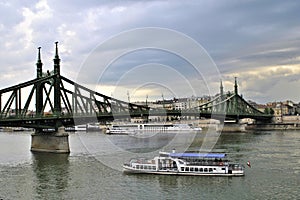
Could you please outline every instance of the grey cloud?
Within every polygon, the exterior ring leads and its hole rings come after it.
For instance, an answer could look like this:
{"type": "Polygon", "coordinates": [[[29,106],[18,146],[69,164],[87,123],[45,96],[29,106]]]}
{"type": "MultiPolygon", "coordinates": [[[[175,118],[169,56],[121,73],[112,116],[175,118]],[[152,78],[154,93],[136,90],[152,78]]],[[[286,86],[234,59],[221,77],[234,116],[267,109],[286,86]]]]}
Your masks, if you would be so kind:
{"type": "MultiPolygon", "coordinates": [[[[262,1],[258,0],[250,1],[219,1],[215,0],[199,1],[99,1],[95,0],[87,1],[47,1],[54,15],[49,18],[35,20],[30,26],[32,30],[32,40],[29,48],[22,50],[24,44],[21,40],[24,36],[20,33],[16,33],[14,26],[24,20],[21,10],[26,7],[33,12],[39,11],[30,0],[21,2],[17,1],[8,2],[9,7],[0,4],[0,10],[3,16],[11,16],[1,22],[0,29],[0,43],[1,73],[7,73],[11,70],[29,68],[34,76],[35,72],[36,47],[42,46],[44,67],[52,69],[53,47],[53,41],[60,40],[60,52],[64,75],[77,78],[75,73],[85,61],[84,60],[97,46],[114,35],[133,28],[154,26],[173,29],[181,32],[193,38],[205,48],[217,64],[220,70],[227,79],[232,79],[232,74],[253,69],[262,69],[266,66],[297,64],[300,56],[299,47],[300,38],[299,33],[300,3],[296,1],[262,1]],[[123,7],[127,9],[122,12],[111,12],[116,7],[123,7]],[[12,43],[9,47],[5,46],[5,42],[12,43]],[[14,59],[17,54],[19,59],[14,59]],[[281,52],[280,49],[288,49],[281,52]]],[[[122,72],[142,63],[155,62],[172,66],[180,71],[182,66],[187,64],[179,61],[170,56],[159,54],[144,55],[128,57],[119,60],[115,65],[122,66],[121,70],[110,71],[108,81],[112,80],[122,72]]],[[[296,77],[289,76],[282,81],[279,72],[275,74],[269,74],[270,80],[262,80],[252,84],[244,85],[252,96],[248,97],[252,99],[265,99],[274,97],[275,93],[268,89],[275,85],[277,89],[288,85],[288,82],[295,83],[296,77]],[[265,94],[265,97],[260,97],[259,94],[265,94]]],[[[111,46],[109,50],[116,50],[121,46],[111,46]]],[[[0,78],[0,82],[5,83],[6,78],[0,78]]],[[[87,76],[95,76],[92,70],[87,76]]],[[[252,80],[250,76],[244,79],[252,80]]],[[[192,52],[192,48],[185,50],[192,52]]]]}

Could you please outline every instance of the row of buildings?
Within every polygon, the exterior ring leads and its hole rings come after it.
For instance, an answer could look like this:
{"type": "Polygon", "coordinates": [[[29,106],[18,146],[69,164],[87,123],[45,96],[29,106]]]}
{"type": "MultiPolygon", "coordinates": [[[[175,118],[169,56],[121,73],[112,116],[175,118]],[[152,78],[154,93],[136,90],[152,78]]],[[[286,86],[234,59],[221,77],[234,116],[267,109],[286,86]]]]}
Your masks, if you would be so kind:
{"type": "MultiPolygon", "coordinates": [[[[152,108],[162,108],[170,110],[182,110],[191,109],[199,106],[210,101],[213,97],[208,96],[204,96],[202,97],[180,98],[175,98],[167,100],[158,100],[154,102],[147,102],[147,105],[152,108]]],[[[257,109],[264,113],[268,114],[272,114],[276,116],[297,115],[300,114],[300,103],[296,103],[290,100],[282,101],[269,102],[265,104],[259,104],[255,102],[250,100],[248,103],[257,109]]],[[[145,106],[145,102],[135,102],[138,104],[144,104],[145,106]]]]}
{"type": "Polygon", "coordinates": [[[250,104],[262,112],[269,114],[273,114],[275,116],[283,116],[292,115],[296,115],[300,114],[300,103],[296,103],[290,100],[288,100],[281,102],[282,101],[277,102],[277,101],[264,104],[258,104],[252,101],[249,101],[250,104]]]}

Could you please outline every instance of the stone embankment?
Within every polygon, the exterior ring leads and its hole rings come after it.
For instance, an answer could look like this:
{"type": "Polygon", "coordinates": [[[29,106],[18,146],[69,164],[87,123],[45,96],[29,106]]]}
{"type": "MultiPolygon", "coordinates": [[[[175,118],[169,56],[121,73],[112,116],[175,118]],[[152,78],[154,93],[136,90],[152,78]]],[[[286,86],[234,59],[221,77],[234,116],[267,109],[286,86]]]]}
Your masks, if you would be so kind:
{"type": "Polygon", "coordinates": [[[263,124],[258,124],[260,123],[254,124],[249,124],[246,126],[246,130],[300,130],[300,116],[298,115],[291,115],[287,116],[278,116],[273,118],[273,123],[263,124]]]}
{"type": "Polygon", "coordinates": [[[220,124],[217,120],[200,120],[199,125],[202,129],[207,129],[208,127],[217,129],[216,130],[216,131],[229,132],[242,132],[250,130],[300,130],[300,116],[296,115],[292,116],[288,116],[274,117],[273,122],[274,123],[264,123],[266,124],[258,123],[248,123],[252,121],[250,120],[245,120],[241,123],[235,124],[237,123],[225,123],[224,125],[220,124]]]}
{"type": "Polygon", "coordinates": [[[300,124],[298,123],[273,123],[271,124],[249,124],[246,126],[246,130],[300,130],[300,124]]]}

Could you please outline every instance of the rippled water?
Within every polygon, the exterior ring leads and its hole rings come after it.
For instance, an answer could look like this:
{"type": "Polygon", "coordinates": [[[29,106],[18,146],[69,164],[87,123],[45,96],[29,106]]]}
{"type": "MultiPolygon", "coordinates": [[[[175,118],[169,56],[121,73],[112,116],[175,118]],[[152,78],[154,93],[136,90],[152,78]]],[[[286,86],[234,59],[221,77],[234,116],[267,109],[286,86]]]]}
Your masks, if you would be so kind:
{"type": "Polygon", "coordinates": [[[222,133],[213,151],[227,152],[233,160],[245,164],[249,159],[253,167],[246,169],[246,175],[242,177],[204,177],[152,175],[125,175],[120,171],[122,162],[135,155],[154,155],[155,150],[169,148],[173,145],[177,149],[190,144],[189,149],[196,151],[203,140],[203,134],[187,133],[180,133],[162,134],[145,137],[133,137],[122,135],[105,135],[101,133],[71,133],[70,138],[71,155],[48,154],[44,153],[33,154],[29,151],[31,137],[29,132],[12,133],[0,132],[0,199],[140,199],[300,199],[300,193],[299,189],[300,181],[300,131],[270,131],[268,132],[231,133],[222,133]]]}

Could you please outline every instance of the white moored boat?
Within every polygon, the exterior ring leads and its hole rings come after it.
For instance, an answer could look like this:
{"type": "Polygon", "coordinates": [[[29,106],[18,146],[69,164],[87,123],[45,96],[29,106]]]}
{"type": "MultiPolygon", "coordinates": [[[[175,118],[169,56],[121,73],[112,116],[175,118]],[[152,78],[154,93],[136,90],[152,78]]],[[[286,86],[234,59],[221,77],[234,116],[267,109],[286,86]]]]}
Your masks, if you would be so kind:
{"type": "Polygon", "coordinates": [[[106,133],[109,134],[127,133],[138,132],[144,132],[164,131],[162,132],[168,131],[172,132],[173,131],[199,131],[203,130],[199,127],[194,127],[189,124],[182,124],[154,123],[148,123],[146,124],[125,124],[113,125],[107,129],[106,133]]]}
{"type": "Polygon", "coordinates": [[[226,159],[226,154],[214,153],[172,153],[160,152],[159,156],[153,158],[149,160],[147,159],[133,159],[128,163],[124,164],[123,167],[125,173],[133,173],[156,174],[181,175],[193,175],[216,176],[244,176],[244,166],[240,164],[231,163],[226,159]]]}

